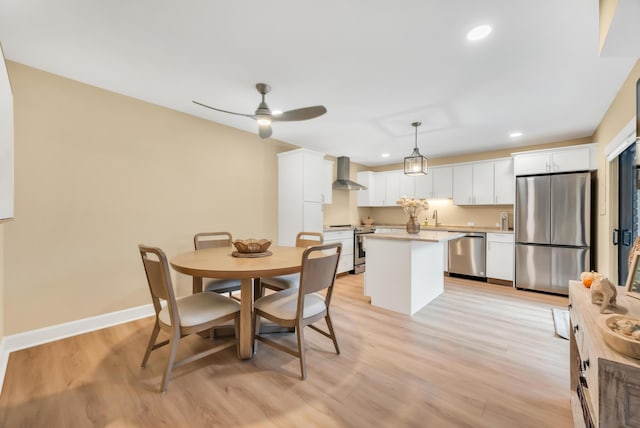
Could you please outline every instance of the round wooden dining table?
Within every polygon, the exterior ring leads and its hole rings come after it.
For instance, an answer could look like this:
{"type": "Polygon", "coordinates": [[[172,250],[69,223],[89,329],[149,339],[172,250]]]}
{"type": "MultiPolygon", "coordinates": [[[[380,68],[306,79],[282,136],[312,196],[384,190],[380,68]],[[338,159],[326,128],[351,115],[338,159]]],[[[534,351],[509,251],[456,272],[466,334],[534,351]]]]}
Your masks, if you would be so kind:
{"type": "Polygon", "coordinates": [[[235,247],[227,247],[209,248],[182,253],[172,258],[169,263],[176,271],[193,277],[193,293],[202,292],[203,286],[203,278],[241,279],[241,300],[239,338],[239,358],[247,359],[251,358],[253,353],[253,334],[252,317],[254,297],[258,291],[260,277],[268,277],[300,272],[302,257],[305,248],[299,247],[269,246],[269,251],[273,254],[265,257],[245,258],[231,256],[235,247]]]}

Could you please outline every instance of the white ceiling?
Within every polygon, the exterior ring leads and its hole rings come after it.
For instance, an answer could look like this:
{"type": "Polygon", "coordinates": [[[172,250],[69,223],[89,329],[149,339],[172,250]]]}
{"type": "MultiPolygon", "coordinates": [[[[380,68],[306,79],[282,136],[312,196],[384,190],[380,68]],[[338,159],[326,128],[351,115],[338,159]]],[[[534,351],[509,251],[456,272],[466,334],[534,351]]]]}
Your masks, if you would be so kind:
{"type": "Polygon", "coordinates": [[[211,111],[192,104],[192,99],[227,110],[252,114],[260,100],[254,84],[261,81],[274,87],[266,99],[272,109],[288,110],[318,104],[326,105],[329,113],[309,121],[273,124],[273,138],[369,165],[399,162],[412,151],[414,139],[411,122],[422,121],[417,143],[424,156],[438,157],[558,141],[592,135],[637,58],[601,58],[598,54],[598,0],[492,0],[416,0],[394,1],[368,0],[280,1],[143,0],[0,0],[0,40],[8,59],[106,89],[255,133],[258,127],[251,119],[211,111]],[[464,34],[477,24],[491,24],[494,30],[485,41],[470,43],[464,34]],[[507,135],[517,129],[525,134],[515,141],[507,135]],[[389,158],[380,158],[383,152],[391,153],[389,158]]]}

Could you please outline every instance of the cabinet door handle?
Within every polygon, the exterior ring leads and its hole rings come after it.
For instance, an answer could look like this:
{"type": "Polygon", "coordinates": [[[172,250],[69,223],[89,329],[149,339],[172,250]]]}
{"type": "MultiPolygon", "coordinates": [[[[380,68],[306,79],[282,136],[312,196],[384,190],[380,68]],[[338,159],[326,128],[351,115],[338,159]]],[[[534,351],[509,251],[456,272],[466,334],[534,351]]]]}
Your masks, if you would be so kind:
{"type": "Polygon", "coordinates": [[[570,302],[568,305],[568,310],[571,310],[572,309],[572,305],[570,302]]]}
{"type": "Polygon", "coordinates": [[[615,228],[614,227],[612,234],[612,243],[614,246],[619,244],[619,229],[615,228]]]}
{"type": "Polygon", "coordinates": [[[576,324],[573,328],[573,330],[574,334],[578,332],[579,330],[579,326],[577,325],[576,324]]]}
{"type": "Polygon", "coordinates": [[[590,366],[590,362],[589,359],[587,359],[582,362],[583,368],[585,370],[590,366]]]}

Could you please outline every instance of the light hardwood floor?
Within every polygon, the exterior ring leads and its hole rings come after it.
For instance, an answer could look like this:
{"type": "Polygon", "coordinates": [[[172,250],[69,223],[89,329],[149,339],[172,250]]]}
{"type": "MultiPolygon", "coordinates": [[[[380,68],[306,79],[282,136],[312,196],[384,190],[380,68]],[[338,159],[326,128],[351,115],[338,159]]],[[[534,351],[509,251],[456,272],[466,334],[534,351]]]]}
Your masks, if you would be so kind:
{"type": "MultiPolygon", "coordinates": [[[[166,356],[165,349],[153,352],[146,370],[139,367],[153,322],[146,319],[11,353],[0,403],[0,427],[244,427],[572,427],[569,392],[569,342],[554,335],[550,307],[566,307],[567,298],[514,290],[510,287],[447,278],[445,293],[412,318],[371,307],[362,292],[363,275],[338,278],[331,311],[342,354],[335,355],[331,341],[307,328],[306,333],[308,379],[301,382],[297,359],[262,344],[252,361],[239,361],[231,349],[173,371],[166,396],[157,392],[166,356]]],[[[208,346],[208,341],[196,335],[183,340],[178,354],[208,346]]]]}

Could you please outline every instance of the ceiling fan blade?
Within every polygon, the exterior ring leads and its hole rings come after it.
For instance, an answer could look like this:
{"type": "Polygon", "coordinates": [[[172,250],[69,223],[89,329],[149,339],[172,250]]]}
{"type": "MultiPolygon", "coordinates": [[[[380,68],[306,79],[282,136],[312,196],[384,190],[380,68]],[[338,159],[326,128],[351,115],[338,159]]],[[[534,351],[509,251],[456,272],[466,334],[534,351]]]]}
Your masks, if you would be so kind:
{"type": "Polygon", "coordinates": [[[192,102],[195,104],[214,110],[226,113],[242,116],[253,118],[254,118],[254,115],[250,114],[245,114],[233,112],[217,108],[201,103],[197,101],[193,100],[192,102]]]}
{"type": "Polygon", "coordinates": [[[328,111],[324,106],[320,105],[319,106],[315,106],[286,111],[279,115],[273,115],[272,121],[298,121],[311,119],[323,115],[328,111]]]}
{"type": "Polygon", "coordinates": [[[260,125],[259,128],[259,136],[264,139],[269,138],[272,134],[272,129],[270,125],[260,125]]]}

